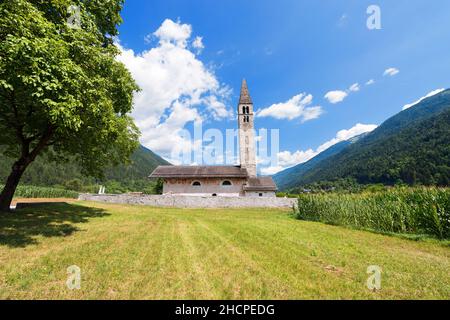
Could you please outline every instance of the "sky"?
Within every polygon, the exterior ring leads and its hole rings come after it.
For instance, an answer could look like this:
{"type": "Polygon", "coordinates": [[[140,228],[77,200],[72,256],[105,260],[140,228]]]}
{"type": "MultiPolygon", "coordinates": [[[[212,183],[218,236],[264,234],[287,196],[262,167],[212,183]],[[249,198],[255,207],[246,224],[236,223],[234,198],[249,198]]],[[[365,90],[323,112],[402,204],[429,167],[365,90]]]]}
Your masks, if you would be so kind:
{"type": "MultiPolygon", "coordinates": [[[[202,130],[215,129],[225,135],[226,129],[237,129],[236,112],[242,78],[246,78],[254,104],[256,129],[279,130],[279,145],[268,146],[272,161],[259,160],[259,174],[268,175],[306,161],[335,143],[374,129],[388,118],[415,104],[422,98],[450,86],[450,0],[398,0],[394,1],[336,0],[151,0],[127,0],[122,13],[123,23],[120,27],[117,42],[122,54],[117,58],[127,66],[142,90],[135,95],[133,116],[142,133],[141,143],[175,164],[207,164],[202,157],[175,157],[180,152],[206,149],[211,137],[201,140],[194,133],[194,128],[202,124],[202,130]]],[[[218,165],[226,158],[213,153],[218,165]]]]}

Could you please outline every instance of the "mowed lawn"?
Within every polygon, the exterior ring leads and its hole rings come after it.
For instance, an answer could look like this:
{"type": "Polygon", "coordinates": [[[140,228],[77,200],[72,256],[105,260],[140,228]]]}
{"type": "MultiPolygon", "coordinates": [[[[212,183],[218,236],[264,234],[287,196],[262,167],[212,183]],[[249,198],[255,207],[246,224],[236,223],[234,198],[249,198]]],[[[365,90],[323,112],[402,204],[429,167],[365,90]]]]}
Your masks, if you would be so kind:
{"type": "Polygon", "coordinates": [[[216,210],[169,209],[81,202],[61,203],[0,216],[0,299],[252,299],[450,299],[450,248],[436,242],[420,242],[293,219],[288,211],[268,209],[216,210]],[[367,290],[367,268],[370,264],[382,267],[382,290],[375,292],[367,290]],[[67,268],[74,264],[81,268],[81,290],[69,290],[66,285],[67,268]]]}

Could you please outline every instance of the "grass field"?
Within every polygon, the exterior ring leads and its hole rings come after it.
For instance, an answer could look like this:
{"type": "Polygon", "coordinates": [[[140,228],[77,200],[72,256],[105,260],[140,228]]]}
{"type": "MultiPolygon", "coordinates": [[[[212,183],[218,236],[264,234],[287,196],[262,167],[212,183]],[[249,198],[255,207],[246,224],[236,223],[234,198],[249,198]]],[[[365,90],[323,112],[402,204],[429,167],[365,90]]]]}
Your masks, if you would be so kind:
{"type": "Polygon", "coordinates": [[[294,299],[450,299],[450,248],[436,241],[414,241],[317,223],[297,220],[290,216],[290,211],[257,209],[237,210],[197,210],[163,209],[81,202],[61,203],[0,216],[0,299],[7,299],[294,299]],[[377,265],[383,268],[381,291],[374,292],[366,289],[367,271],[369,265],[377,265]],[[66,286],[67,268],[73,264],[81,267],[81,290],[69,290],[66,286]]]}

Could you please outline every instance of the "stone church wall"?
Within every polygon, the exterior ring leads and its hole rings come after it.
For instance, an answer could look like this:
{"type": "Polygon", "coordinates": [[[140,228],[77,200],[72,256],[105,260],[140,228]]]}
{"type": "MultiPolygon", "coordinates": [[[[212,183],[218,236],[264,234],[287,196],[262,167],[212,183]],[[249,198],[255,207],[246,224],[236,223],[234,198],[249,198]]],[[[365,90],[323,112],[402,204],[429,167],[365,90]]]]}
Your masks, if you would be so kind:
{"type": "Polygon", "coordinates": [[[238,196],[243,193],[243,184],[247,182],[245,178],[231,178],[227,179],[211,178],[199,178],[197,179],[165,179],[163,193],[166,194],[174,193],[175,194],[200,194],[212,196],[213,194],[222,195],[228,194],[238,196]],[[224,186],[221,184],[225,181],[230,181],[232,185],[228,186],[224,186]],[[202,185],[198,186],[193,186],[193,182],[198,182],[202,185]]]}
{"type": "Polygon", "coordinates": [[[210,197],[167,195],[131,195],[127,194],[121,195],[107,195],[85,194],[80,194],[79,200],[100,202],[122,204],[143,205],[157,207],[192,208],[292,208],[297,205],[297,199],[288,198],[252,197],[210,197]]]}

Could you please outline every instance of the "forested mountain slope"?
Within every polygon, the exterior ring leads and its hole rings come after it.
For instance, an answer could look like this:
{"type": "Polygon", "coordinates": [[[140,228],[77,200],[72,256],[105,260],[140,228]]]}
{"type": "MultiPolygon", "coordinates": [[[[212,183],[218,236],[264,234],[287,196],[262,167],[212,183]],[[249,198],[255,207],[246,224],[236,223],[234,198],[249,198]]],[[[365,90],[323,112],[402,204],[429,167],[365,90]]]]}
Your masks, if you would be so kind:
{"type": "Polygon", "coordinates": [[[354,178],[358,183],[365,184],[375,183],[392,184],[399,183],[433,185],[443,185],[448,186],[450,182],[450,90],[446,90],[421,102],[389,119],[374,131],[358,141],[345,147],[337,153],[323,159],[297,177],[293,180],[283,172],[277,175],[285,178],[280,181],[282,186],[297,187],[321,181],[332,181],[347,178],[354,178]]]}
{"type": "MultiPolygon", "coordinates": [[[[147,178],[150,173],[159,165],[167,165],[169,163],[145,147],[140,146],[131,157],[131,164],[127,166],[123,165],[113,168],[109,168],[105,169],[105,179],[101,181],[97,181],[93,178],[84,176],[81,172],[81,168],[77,164],[72,161],[65,163],[58,164],[48,161],[45,157],[38,157],[30,166],[25,173],[21,181],[21,185],[54,186],[65,186],[72,183],[81,183],[85,185],[92,185],[98,183],[107,184],[113,182],[121,186],[125,189],[135,190],[138,185],[143,186],[149,182],[147,178]]],[[[13,160],[5,157],[0,153],[0,185],[4,183],[10,171],[13,160]]]]}

